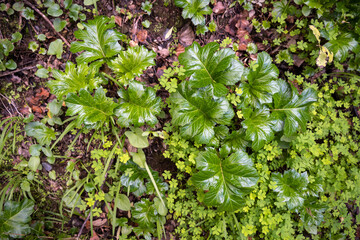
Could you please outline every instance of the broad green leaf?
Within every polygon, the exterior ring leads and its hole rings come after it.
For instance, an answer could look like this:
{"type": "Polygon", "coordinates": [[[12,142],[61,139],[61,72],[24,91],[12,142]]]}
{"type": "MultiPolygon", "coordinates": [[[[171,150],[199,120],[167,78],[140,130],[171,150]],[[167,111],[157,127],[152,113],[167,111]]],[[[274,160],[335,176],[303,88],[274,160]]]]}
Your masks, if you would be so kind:
{"type": "Polygon", "coordinates": [[[154,228],[155,226],[156,219],[155,212],[156,211],[153,204],[147,199],[145,199],[140,202],[135,203],[134,208],[132,211],[132,215],[137,223],[142,226],[144,226],[150,228],[154,228]]]}
{"type": "Polygon", "coordinates": [[[212,11],[210,7],[209,6],[210,0],[175,0],[175,6],[183,8],[182,15],[183,19],[189,18],[191,19],[194,25],[204,25],[205,23],[205,17],[202,15],[207,15],[212,13],[212,11]]]}
{"type": "Polygon", "coordinates": [[[23,10],[24,8],[24,3],[22,2],[17,2],[15,3],[14,3],[12,7],[14,10],[19,12],[23,10]]]}
{"type": "Polygon", "coordinates": [[[47,78],[49,77],[48,73],[49,73],[48,69],[44,68],[41,68],[37,70],[35,74],[37,76],[41,78],[47,78]]]}
{"type": "Polygon", "coordinates": [[[53,3],[48,5],[47,13],[51,16],[56,17],[62,16],[63,12],[60,7],[60,5],[53,2],[53,3]]]}
{"type": "Polygon", "coordinates": [[[63,44],[62,40],[58,39],[50,43],[47,53],[49,55],[57,55],[55,56],[59,59],[61,59],[63,51],[63,44]]]}
{"type": "Polygon", "coordinates": [[[190,77],[189,81],[193,87],[197,88],[204,87],[211,84],[213,87],[215,96],[225,96],[229,90],[224,85],[233,85],[241,80],[242,75],[244,71],[244,67],[236,58],[234,51],[228,48],[223,49],[218,52],[219,44],[214,42],[208,44],[202,47],[195,41],[191,46],[188,47],[184,53],[180,54],[179,59],[180,64],[182,64],[186,70],[185,74],[190,77]]]}
{"type": "Polygon", "coordinates": [[[20,41],[22,38],[22,34],[20,32],[16,32],[12,34],[12,37],[11,42],[14,43],[20,41]]]}
{"type": "Polygon", "coordinates": [[[273,123],[270,117],[270,113],[268,108],[262,107],[261,109],[257,109],[249,114],[249,116],[246,116],[244,121],[242,123],[245,130],[246,128],[246,139],[252,141],[252,149],[256,151],[261,149],[266,143],[273,139],[274,135],[273,128],[273,123]]]}
{"type": "Polygon", "coordinates": [[[50,80],[47,84],[50,89],[52,93],[56,95],[58,99],[62,99],[62,97],[70,93],[77,93],[80,89],[84,89],[90,91],[92,91],[100,86],[102,79],[95,77],[96,69],[87,65],[87,63],[82,63],[76,66],[73,62],[67,62],[66,65],[65,72],[60,71],[55,69],[52,70],[52,75],[55,80],[50,80]]]}
{"type": "Polygon", "coordinates": [[[61,20],[60,18],[55,18],[53,22],[55,30],[58,32],[62,31],[65,27],[67,23],[65,20],[61,20]]]}
{"type": "Polygon", "coordinates": [[[154,59],[156,58],[156,54],[152,51],[147,50],[144,46],[137,46],[135,47],[130,47],[125,51],[120,51],[117,57],[109,63],[109,67],[116,73],[119,80],[122,84],[127,84],[137,76],[139,76],[144,73],[142,72],[150,66],[155,65],[154,59]]]}
{"type": "Polygon", "coordinates": [[[317,198],[313,197],[309,197],[304,201],[303,208],[299,211],[300,215],[300,219],[304,222],[305,229],[311,234],[315,235],[319,232],[317,232],[317,228],[324,220],[324,218],[323,213],[324,213],[326,209],[326,205],[325,204],[321,204],[317,198]]]}
{"type": "Polygon", "coordinates": [[[28,168],[29,166],[30,170],[35,171],[37,170],[40,164],[40,158],[37,156],[33,156],[31,157],[30,158],[28,164],[28,168]]]}
{"type": "Polygon", "coordinates": [[[120,194],[115,198],[114,203],[115,201],[115,207],[123,211],[129,211],[131,207],[131,205],[129,199],[126,195],[122,194],[120,194]]]}
{"type": "Polygon", "coordinates": [[[35,137],[37,141],[40,145],[48,145],[52,142],[51,141],[56,139],[55,132],[53,129],[49,128],[44,124],[40,122],[31,122],[25,125],[25,131],[28,136],[35,137]]]}
{"type": "Polygon", "coordinates": [[[13,70],[17,68],[17,65],[15,61],[11,59],[9,60],[5,63],[5,67],[10,70],[13,70]]]}
{"type": "Polygon", "coordinates": [[[65,115],[70,116],[78,115],[77,121],[78,125],[84,124],[84,125],[94,129],[97,129],[101,127],[105,124],[107,124],[115,109],[117,105],[111,98],[107,98],[103,89],[99,87],[95,92],[94,96],[91,96],[87,90],[83,89],[79,90],[79,95],[73,93],[69,93],[66,99],[66,105],[69,107],[65,115]]]}
{"type": "Polygon", "coordinates": [[[0,59],[4,58],[4,56],[8,56],[10,52],[14,50],[14,46],[12,42],[7,39],[0,39],[0,59]]]}
{"type": "Polygon", "coordinates": [[[122,89],[117,92],[120,97],[119,102],[119,107],[115,109],[115,114],[118,118],[118,123],[123,127],[128,127],[132,125],[136,127],[140,127],[146,123],[151,126],[155,125],[158,121],[156,116],[160,114],[161,110],[160,103],[161,105],[161,99],[158,97],[156,97],[156,92],[153,88],[147,87],[140,83],[136,81],[130,82],[127,90],[122,89]]]}
{"type": "Polygon", "coordinates": [[[154,198],[154,206],[156,210],[160,215],[165,216],[166,216],[166,215],[168,212],[167,208],[164,205],[158,197],[154,198]]]}
{"type": "Polygon", "coordinates": [[[29,224],[31,217],[30,217],[34,210],[34,204],[32,200],[26,199],[21,202],[10,201],[6,201],[4,207],[3,211],[0,211],[0,237],[7,236],[14,238],[22,238],[22,236],[29,234],[31,231],[29,224]]]}
{"type": "Polygon", "coordinates": [[[27,7],[21,12],[21,14],[25,19],[30,20],[35,20],[35,17],[34,12],[31,8],[27,7]]]}
{"type": "Polygon", "coordinates": [[[86,6],[95,5],[97,1],[98,3],[98,0],[84,0],[84,5],[86,6]]]}
{"type": "Polygon", "coordinates": [[[278,91],[278,87],[275,81],[279,75],[279,71],[275,65],[272,62],[270,55],[265,52],[260,52],[258,56],[257,60],[255,64],[256,70],[253,69],[254,67],[251,68],[247,76],[248,83],[240,83],[240,89],[242,89],[242,95],[244,99],[244,104],[249,105],[253,107],[260,107],[261,104],[267,103],[271,103],[272,99],[272,94],[278,91]]]}
{"type": "Polygon", "coordinates": [[[309,107],[312,103],[317,101],[317,95],[315,90],[311,88],[305,89],[300,96],[296,89],[289,86],[289,84],[282,80],[278,80],[278,85],[280,90],[273,95],[273,107],[271,110],[271,116],[281,127],[284,131],[284,135],[290,136],[297,132],[296,131],[300,126],[303,131],[306,129],[306,123],[310,120],[309,107]]]}
{"type": "Polygon", "coordinates": [[[292,169],[284,172],[284,174],[278,173],[272,173],[271,181],[275,182],[277,187],[273,190],[278,193],[278,197],[282,199],[286,202],[289,209],[299,208],[303,207],[305,197],[302,193],[305,191],[308,184],[308,177],[307,172],[301,173],[296,172],[296,170],[292,169]]]}
{"type": "Polygon", "coordinates": [[[196,187],[205,191],[204,203],[209,206],[216,206],[221,211],[234,211],[240,208],[244,203],[244,196],[252,191],[258,180],[258,175],[256,170],[253,166],[253,162],[246,153],[242,151],[238,151],[232,154],[223,160],[219,158],[215,149],[207,149],[206,151],[200,153],[196,160],[196,166],[199,171],[198,173],[194,174],[191,180],[196,187]]]}
{"type": "Polygon", "coordinates": [[[132,131],[126,131],[125,134],[128,138],[131,145],[137,148],[145,148],[149,146],[149,143],[147,138],[148,137],[143,135],[143,131],[139,128],[134,128],[136,129],[132,129],[132,131]]]}
{"type": "MultiPolygon", "coordinates": [[[[138,152],[134,153],[136,152],[130,152],[130,154],[131,154],[133,158],[133,162],[137,164],[140,168],[145,168],[146,162],[146,157],[142,149],[139,149],[138,152]]],[[[147,139],[146,140],[147,142],[147,139]]]]}
{"type": "Polygon", "coordinates": [[[171,94],[169,100],[171,104],[171,108],[170,112],[172,116],[172,123],[175,125],[180,126],[180,132],[182,136],[188,139],[193,139],[197,142],[203,144],[208,144],[215,135],[214,128],[216,124],[222,124],[226,125],[230,123],[234,115],[234,112],[231,106],[225,97],[217,98],[219,97],[213,97],[212,90],[210,86],[196,90],[191,88],[189,82],[185,81],[178,85],[177,92],[171,94]]]}
{"type": "Polygon", "coordinates": [[[225,147],[231,151],[229,152],[234,152],[242,150],[242,151],[246,151],[246,147],[250,146],[249,145],[249,143],[246,139],[246,133],[244,129],[239,129],[241,130],[234,131],[230,134],[223,140],[223,142],[222,146],[225,147]]]}
{"type": "Polygon", "coordinates": [[[337,61],[344,62],[348,56],[349,52],[353,50],[358,46],[358,42],[354,39],[350,33],[345,33],[338,36],[337,36],[335,40],[331,40],[324,45],[326,47],[330,50],[329,51],[334,53],[334,56],[337,61]]]}
{"type": "Polygon", "coordinates": [[[75,31],[74,34],[76,38],[83,41],[72,42],[71,45],[70,51],[74,53],[84,51],[81,55],[76,58],[77,63],[87,62],[91,62],[96,60],[107,59],[112,57],[119,53],[122,49],[118,41],[123,38],[122,34],[116,31],[111,29],[115,27],[115,23],[110,22],[110,19],[104,16],[98,16],[93,20],[89,20],[88,23],[83,23],[84,29],[75,31]]]}

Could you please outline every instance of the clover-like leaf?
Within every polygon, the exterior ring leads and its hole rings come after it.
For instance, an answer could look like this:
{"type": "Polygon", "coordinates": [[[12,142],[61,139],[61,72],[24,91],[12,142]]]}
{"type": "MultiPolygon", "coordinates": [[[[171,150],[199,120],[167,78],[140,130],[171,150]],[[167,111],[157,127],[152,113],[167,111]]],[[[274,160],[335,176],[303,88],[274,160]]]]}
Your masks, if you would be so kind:
{"type": "Polygon", "coordinates": [[[253,166],[253,162],[246,153],[242,151],[238,151],[232,154],[223,160],[219,158],[215,149],[207,149],[206,151],[200,153],[196,160],[196,166],[199,171],[198,173],[194,174],[191,180],[196,187],[206,191],[204,199],[204,204],[211,206],[216,206],[221,211],[234,211],[240,208],[244,202],[244,196],[251,192],[258,180],[258,174],[256,170],[253,166]]]}
{"type": "Polygon", "coordinates": [[[240,83],[240,89],[242,89],[242,95],[244,99],[245,104],[249,105],[253,107],[260,107],[261,104],[268,103],[272,103],[272,94],[278,91],[278,87],[275,81],[272,81],[278,78],[279,72],[277,68],[272,62],[270,55],[265,52],[260,52],[258,56],[257,60],[255,64],[248,73],[247,77],[248,83],[240,83]]]}
{"type": "Polygon", "coordinates": [[[87,90],[83,89],[79,90],[79,95],[73,93],[69,93],[66,99],[66,105],[69,107],[65,115],[70,116],[78,115],[77,122],[78,125],[84,124],[86,126],[95,129],[97,129],[108,123],[109,119],[113,115],[114,109],[118,106],[111,98],[107,98],[103,89],[99,87],[95,92],[93,97],[87,90]]]}
{"type": "Polygon", "coordinates": [[[25,131],[28,136],[35,137],[37,141],[40,145],[48,145],[52,142],[51,141],[56,139],[55,131],[53,129],[49,128],[44,124],[40,122],[31,122],[25,125],[25,131]]]}
{"type": "Polygon", "coordinates": [[[324,45],[327,48],[332,52],[334,53],[334,56],[337,61],[344,62],[348,56],[349,52],[350,51],[354,50],[358,45],[358,43],[353,37],[350,33],[345,33],[340,35],[333,40],[331,40],[324,45]]]}
{"type": "Polygon", "coordinates": [[[119,53],[122,49],[118,41],[124,38],[122,34],[110,28],[115,27],[115,23],[110,22],[110,19],[104,16],[98,16],[94,19],[87,22],[89,23],[83,23],[84,29],[75,31],[74,34],[76,38],[83,41],[72,42],[70,50],[74,53],[84,51],[81,55],[76,58],[77,63],[87,62],[88,63],[97,60],[107,59],[112,57],[119,53]]]}
{"type": "Polygon", "coordinates": [[[246,139],[252,141],[252,149],[256,151],[261,149],[266,143],[273,139],[274,135],[274,132],[272,128],[274,123],[270,117],[270,113],[268,108],[264,107],[258,109],[246,115],[245,120],[242,122],[243,126],[246,130],[246,139]]]}
{"type": "Polygon", "coordinates": [[[215,96],[225,96],[229,90],[224,86],[229,85],[233,85],[241,80],[242,75],[244,71],[244,67],[236,58],[234,51],[228,48],[223,49],[218,52],[219,44],[214,42],[208,44],[202,47],[195,41],[191,46],[186,49],[186,51],[179,56],[179,62],[184,66],[186,70],[185,74],[190,77],[189,81],[191,82],[192,86],[197,88],[204,87],[208,85],[212,85],[215,96]]]}
{"type": "Polygon", "coordinates": [[[273,190],[278,193],[278,197],[284,199],[289,209],[302,208],[304,203],[305,198],[304,191],[306,190],[308,183],[308,177],[307,172],[299,173],[296,170],[292,169],[284,172],[284,174],[278,173],[273,173],[271,180],[276,183],[276,188],[273,190]]]}
{"type": "Polygon", "coordinates": [[[271,116],[277,123],[280,127],[281,131],[283,128],[285,136],[290,136],[294,134],[300,126],[304,132],[306,128],[306,124],[310,119],[309,108],[312,103],[317,101],[317,95],[315,90],[311,88],[305,89],[300,96],[296,89],[289,86],[289,84],[282,80],[278,81],[279,91],[273,95],[273,109],[271,109],[271,116]]]}
{"type": "Polygon", "coordinates": [[[210,0],[175,0],[175,6],[183,8],[182,15],[182,17],[185,19],[190,17],[194,25],[204,25],[205,23],[205,17],[202,15],[207,15],[212,13],[212,11],[210,7],[209,6],[210,0]]]}
{"type": "Polygon", "coordinates": [[[0,238],[8,236],[12,238],[21,238],[25,235],[29,234],[31,231],[29,224],[31,217],[30,217],[34,210],[34,201],[26,199],[21,202],[10,201],[6,201],[4,207],[3,211],[0,211],[0,238]]]}
{"type": "Polygon", "coordinates": [[[127,90],[122,89],[118,91],[120,97],[119,102],[119,107],[115,110],[115,114],[118,118],[118,123],[123,127],[128,127],[132,125],[139,127],[146,123],[152,126],[156,124],[158,121],[156,117],[161,111],[161,106],[160,108],[161,100],[159,97],[156,97],[156,93],[154,89],[149,87],[146,87],[142,84],[136,81],[130,82],[127,90]]]}
{"type": "Polygon", "coordinates": [[[170,112],[172,116],[172,124],[180,126],[180,132],[182,136],[189,139],[193,138],[196,142],[207,145],[214,136],[214,126],[217,124],[221,124],[228,125],[235,114],[229,103],[224,97],[219,98],[213,96],[211,86],[195,90],[191,88],[189,82],[185,81],[178,86],[177,91],[170,96],[171,108],[170,112]]]}
{"type": "Polygon", "coordinates": [[[130,47],[125,51],[121,51],[116,58],[109,63],[109,67],[117,74],[117,76],[121,83],[126,84],[131,80],[133,80],[136,76],[140,76],[143,72],[145,70],[150,66],[155,64],[154,60],[157,55],[152,51],[147,50],[144,46],[137,46],[135,47],[130,47]]]}
{"type": "Polygon", "coordinates": [[[65,72],[54,69],[52,71],[53,78],[56,80],[50,80],[47,84],[53,94],[54,94],[60,99],[70,93],[77,93],[81,89],[85,89],[91,91],[95,89],[100,86],[101,78],[95,77],[96,69],[87,65],[87,63],[82,63],[77,66],[71,62],[67,62],[66,65],[65,72]]]}

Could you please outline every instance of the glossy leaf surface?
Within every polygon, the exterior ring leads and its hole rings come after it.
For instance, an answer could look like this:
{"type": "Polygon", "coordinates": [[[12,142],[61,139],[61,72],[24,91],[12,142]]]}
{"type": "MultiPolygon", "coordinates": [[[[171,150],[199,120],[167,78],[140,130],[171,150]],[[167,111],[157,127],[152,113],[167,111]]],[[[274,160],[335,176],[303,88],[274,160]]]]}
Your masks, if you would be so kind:
{"type": "Polygon", "coordinates": [[[273,139],[274,135],[273,127],[273,123],[270,117],[270,113],[268,108],[262,107],[261,109],[257,109],[250,113],[245,115],[245,120],[241,123],[246,130],[246,139],[252,141],[252,148],[256,151],[260,149],[268,142],[273,139]]]}
{"type": "Polygon", "coordinates": [[[31,217],[30,217],[34,210],[34,201],[26,199],[21,202],[10,201],[6,201],[4,207],[3,211],[0,211],[0,237],[9,236],[13,238],[22,238],[22,236],[30,233],[31,231],[29,224],[31,217]]]}
{"type": "Polygon", "coordinates": [[[156,124],[158,121],[156,116],[162,111],[160,106],[161,100],[159,97],[156,97],[156,91],[152,88],[146,87],[139,82],[135,81],[130,82],[127,90],[122,89],[117,92],[120,97],[119,102],[119,107],[115,111],[115,113],[118,118],[118,123],[123,127],[128,127],[132,125],[136,127],[140,127],[146,123],[152,126],[156,124]]]}
{"type": "Polygon", "coordinates": [[[296,132],[299,127],[304,131],[307,123],[310,119],[309,108],[312,103],[317,101],[317,95],[315,90],[311,88],[305,89],[300,96],[296,89],[289,86],[289,84],[282,80],[278,81],[279,91],[273,95],[273,109],[271,109],[271,116],[281,127],[284,131],[284,135],[291,136],[296,132]]]}
{"type": "Polygon", "coordinates": [[[334,53],[334,55],[335,59],[341,62],[344,62],[348,56],[350,51],[354,50],[358,45],[358,42],[354,39],[350,33],[345,33],[340,35],[333,40],[331,40],[324,45],[326,47],[332,52],[334,53]]]}
{"type": "Polygon", "coordinates": [[[152,51],[147,50],[144,46],[130,47],[125,51],[121,51],[116,58],[109,63],[109,67],[116,73],[119,80],[122,84],[128,84],[130,80],[133,80],[136,76],[140,76],[143,72],[145,70],[150,66],[155,65],[154,59],[156,58],[156,54],[152,51]]]}
{"type": "Polygon", "coordinates": [[[134,208],[132,211],[132,215],[136,220],[136,221],[139,225],[148,227],[149,228],[154,228],[155,226],[156,218],[156,214],[154,206],[148,199],[145,199],[140,202],[135,203],[134,208]]]}
{"type": "Polygon", "coordinates": [[[191,19],[194,25],[201,25],[205,24],[205,18],[203,15],[207,14],[211,14],[212,12],[211,8],[209,6],[210,0],[175,0],[175,6],[183,8],[182,15],[184,19],[188,18],[192,18],[191,19]]]}
{"type": "Polygon", "coordinates": [[[55,69],[51,72],[55,80],[50,80],[47,85],[48,85],[52,93],[54,94],[60,99],[65,96],[69,93],[77,93],[81,89],[83,89],[91,91],[95,89],[100,86],[101,80],[95,76],[96,72],[95,68],[89,67],[86,63],[82,63],[76,66],[73,62],[67,62],[65,72],[60,71],[55,69]]]}
{"type": "Polygon", "coordinates": [[[277,187],[273,190],[278,193],[278,197],[284,199],[290,210],[295,208],[302,207],[304,203],[305,197],[302,193],[305,191],[308,184],[308,177],[307,172],[299,174],[296,170],[292,169],[284,172],[284,174],[278,173],[273,173],[271,180],[275,182],[277,187]]]}
{"type": "Polygon", "coordinates": [[[69,107],[66,113],[67,116],[71,116],[78,115],[77,121],[78,125],[84,124],[91,128],[97,129],[108,123],[111,115],[112,117],[115,107],[116,109],[117,105],[111,98],[107,98],[103,89],[102,88],[98,88],[93,96],[87,91],[83,89],[79,90],[79,95],[72,93],[68,94],[66,101],[66,105],[69,107]]]}
{"type": "Polygon", "coordinates": [[[195,90],[191,88],[189,82],[182,82],[178,87],[177,92],[170,95],[171,108],[170,112],[172,116],[172,124],[180,126],[180,134],[186,138],[193,138],[196,142],[204,144],[209,143],[214,136],[214,128],[215,124],[229,124],[234,115],[234,112],[229,103],[224,97],[220,98],[212,97],[211,89],[210,87],[202,88],[195,90]]]}
{"type": "Polygon", "coordinates": [[[254,67],[252,67],[248,73],[247,77],[248,83],[241,83],[240,86],[243,92],[242,95],[244,99],[246,105],[249,105],[253,107],[260,107],[261,104],[268,103],[272,103],[272,94],[278,91],[278,87],[275,81],[279,75],[279,71],[275,65],[272,62],[270,55],[265,52],[258,53],[258,57],[254,67]]]}
{"type": "Polygon", "coordinates": [[[97,16],[96,18],[87,22],[88,23],[83,23],[84,29],[75,31],[74,34],[76,38],[83,41],[72,42],[71,45],[70,51],[74,53],[85,51],[76,58],[77,63],[81,63],[85,62],[88,63],[97,60],[110,58],[114,56],[119,53],[122,49],[118,41],[122,39],[123,35],[115,30],[111,29],[115,27],[115,23],[110,23],[110,19],[104,16],[97,16]]]}
{"type": "Polygon", "coordinates": [[[196,88],[204,87],[211,84],[213,87],[215,96],[225,96],[229,90],[224,86],[229,85],[233,85],[241,80],[242,75],[244,71],[244,67],[236,58],[234,51],[228,48],[224,48],[219,51],[219,44],[214,42],[208,44],[202,47],[196,42],[186,49],[186,51],[179,56],[179,62],[183,65],[186,70],[185,74],[191,78],[189,80],[192,86],[196,88]]]}
{"type": "Polygon", "coordinates": [[[232,154],[223,160],[218,157],[216,150],[212,149],[209,149],[204,152],[200,153],[196,161],[196,166],[199,172],[193,175],[191,179],[195,186],[200,189],[207,191],[205,194],[204,203],[210,206],[217,206],[220,211],[234,211],[240,208],[244,202],[243,197],[251,191],[258,181],[258,175],[256,170],[253,166],[253,162],[246,153],[242,151],[238,151],[232,154]]]}

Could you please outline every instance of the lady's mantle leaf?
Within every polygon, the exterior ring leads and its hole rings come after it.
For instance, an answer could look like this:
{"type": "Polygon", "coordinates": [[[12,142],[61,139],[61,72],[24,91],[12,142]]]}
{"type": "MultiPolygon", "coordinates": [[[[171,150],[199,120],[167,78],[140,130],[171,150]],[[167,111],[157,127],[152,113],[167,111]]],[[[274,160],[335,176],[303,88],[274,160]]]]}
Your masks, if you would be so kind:
{"type": "Polygon", "coordinates": [[[301,95],[298,94],[296,89],[289,86],[289,84],[282,80],[278,81],[279,91],[273,95],[273,106],[271,117],[276,120],[283,130],[286,136],[290,136],[294,134],[297,130],[299,126],[305,131],[307,122],[310,118],[309,111],[309,107],[312,103],[317,101],[317,95],[315,90],[311,88],[304,90],[301,95]]]}
{"type": "Polygon", "coordinates": [[[160,102],[161,104],[161,99],[158,97],[156,97],[156,93],[154,89],[147,87],[145,87],[140,83],[136,81],[131,81],[127,90],[119,90],[118,93],[120,97],[119,101],[120,103],[119,107],[115,111],[115,115],[118,116],[118,121],[120,125],[124,127],[128,127],[132,125],[139,127],[146,123],[150,125],[155,125],[158,121],[156,117],[161,111],[160,102]]]}
{"type": "Polygon", "coordinates": [[[260,109],[257,109],[253,112],[246,114],[245,119],[242,123],[246,131],[246,139],[252,141],[252,148],[256,151],[260,149],[264,146],[266,142],[268,142],[273,139],[274,133],[272,129],[273,123],[270,117],[269,109],[264,107],[260,109]]]}
{"type": "Polygon", "coordinates": [[[308,177],[307,172],[301,173],[296,172],[296,170],[292,169],[291,170],[285,171],[283,175],[280,173],[273,173],[272,176],[271,181],[276,182],[276,187],[274,191],[278,193],[278,197],[284,199],[290,209],[299,208],[297,207],[302,207],[305,199],[305,197],[303,193],[306,189],[308,184],[308,177]]]}
{"type": "Polygon", "coordinates": [[[141,46],[142,47],[136,46],[138,47],[130,47],[125,51],[121,51],[117,57],[110,62],[109,66],[117,75],[121,83],[126,84],[137,76],[140,76],[146,68],[155,64],[154,61],[156,54],[152,51],[148,51],[145,47],[141,46]]]}
{"type": "Polygon", "coordinates": [[[205,23],[205,17],[202,15],[210,14],[213,12],[209,6],[210,0],[175,0],[175,5],[178,7],[184,8],[183,9],[182,15],[184,19],[188,18],[192,18],[191,19],[194,25],[204,25],[205,23]]]}
{"type": "Polygon", "coordinates": [[[122,34],[116,31],[111,29],[111,28],[115,27],[115,23],[110,23],[110,19],[106,17],[102,16],[98,16],[93,20],[89,20],[88,23],[83,23],[85,28],[82,30],[78,30],[74,32],[75,37],[83,41],[72,42],[70,50],[74,53],[84,51],[81,55],[76,58],[77,63],[91,62],[96,60],[110,58],[119,53],[122,49],[118,41],[124,38],[122,34]]]}
{"type": "Polygon", "coordinates": [[[235,114],[229,103],[224,97],[219,98],[212,95],[212,89],[209,87],[202,88],[195,90],[191,88],[189,82],[182,82],[175,93],[171,94],[170,98],[171,106],[172,123],[175,125],[181,126],[180,131],[181,135],[186,138],[193,138],[196,142],[207,145],[214,136],[214,126],[217,124],[221,124],[228,125],[235,114]]]}
{"type": "Polygon", "coordinates": [[[253,162],[246,153],[242,151],[238,151],[232,154],[224,160],[220,159],[214,149],[208,149],[207,151],[200,153],[197,159],[197,168],[199,172],[193,175],[191,179],[195,186],[207,192],[205,194],[204,203],[210,206],[217,206],[220,211],[234,211],[238,209],[242,206],[244,201],[243,198],[246,194],[250,193],[252,189],[256,184],[258,180],[258,175],[256,170],[253,166],[253,162]]]}
{"type": "Polygon", "coordinates": [[[257,60],[255,64],[250,70],[247,76],[248,83],[241,83],[240,86],[243,92],[242,95],[244,98],[245,104],[255,107],[258,107],[262,104],[267,103],[272,103],[272,94],[278,91],[278,87],[275,81],[272,81],[278,78],[279,72],[277,68],[272,62],[270,55],[265,52],[260,52],[258,56],[257,60]]]}
{"type": "Polygon", "coordinates": [[[48,83],[49,89],[50,87],[52,93],[56,95],[59,99],[63,99],[61,98],[69,93],[76,93],[81,89],[85,89],[91,91],[96,88],[100,85],[101,79],[95,77],[96,72],[95,68],[88,67],[87,63],[82,63],[77,66],[71,62],[67,62],[65,72],[62,72],[58,70],[54,69],[52,73],[55,80],[50,80],[48,83]]]}
{"type": "Polygon", "coordinates": [[[66,101],[66,105],[69,107],[66,113],[67,116],[72,116],[78,114],[77,123],[79,124],[77,125],[84,124],[92,128],[97,129],[107,123],[108,123],[109,119],[117,105],[112,99],[106,97],[104,90],[102,88],[98,88],[95,92],[94,97],[91,96],[89,92],[82,88],[79,92],[79,96],[73,93],[68,94],[66,101]]]}
{"type": "Polygon", "coordinates": [[[0,235],[1,236],[7,238],[4,236],[9,236],[13,238],[18,238],[31,232],[31,227],[30,229],[29,222],[31,221],[31,217],[30,217],[34,210],[34,201],[26,199],[19,203],[14,201],[6,201],[4,206],[4,210],[0,212],[0,234],[7,234],[5,235],[0,235]]]}
{"type": "Polygon", "coordinates": [[[29,122],[25,127],[25,131],[28,136],[35,137],[37,141],[40,145],[48,145],[50,144],[52,140],[56,139],[55,131],[53,129],[49,128],[44,124],[40,122],[29,122]]]}
{"type": "Polygon", "coordinates": [[[235,54],[232,50],[227,48],[217,51],[219,48],[219,44],[214,42],[210,43],[203,47],[202,47],[195,41],[191,46],[186,49],[186,51],[179,56],[179,61],[185,68],[187,70],[185,74],[190,77],[190,81],[193,87],[200,88],[211,84],[213,87],[215,96],[225,96],[229,90],[224,85],[233,85],[241,80],[244,69],[243,65],[234,58],[236,58],[235,54]]]}

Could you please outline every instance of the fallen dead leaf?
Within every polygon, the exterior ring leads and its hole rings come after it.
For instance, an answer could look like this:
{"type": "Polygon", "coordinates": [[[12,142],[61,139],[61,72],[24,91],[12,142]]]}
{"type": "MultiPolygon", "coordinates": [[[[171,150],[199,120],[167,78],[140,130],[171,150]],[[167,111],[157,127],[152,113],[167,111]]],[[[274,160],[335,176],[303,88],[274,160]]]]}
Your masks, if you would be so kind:
{"type": "Polygon", "coordinates": [[[178,57],[181,53],[185,52],[185,47],[183,45],[179,44],[178,45],[175,51],[177,51],[175,53],[178,57]]]}
{"type": "Polygon", "coordinates": [[[180,32],[179,39],[180,43],[186,47],[191,45],[193,42],[195,38],[195,33],[189,23],[182,28],[180,32]]]}
{"type": "Polygon", "coordinates": [[[130,47],[134,47],[138,45],[138,43],[132,40],[129,42],[130,47]]]}
{"type": "Polygon", "coordinates": [[[47,99],[48,98],[50,94],[49,93],[46,89],[42,88],[41,87],[38,93],[36,93],[36,97],[43,99],[47,99]]]}
{"type": "Polygon", "coordinates": [[[142,43],[146,41],[148,34],[147,30],[139,30],[136,34],[137,39],[141,42],[142,42],[142,43]]]}
{"type": "Polygon", "coordinates": [[[93,230],[93,236],[89,239],[92,240],[100,240],[100,239],[96,232],[93,230]]]}
{"type": "Polygon", "coordinates": [[[213,9],[213,12],[216,14],[221,14],[225,12],[225,7],[222,2],[221,3],[220,1],[216,3],[213,9]]]}
{"type": "Polygon", "coordinates": [[[41,108],[42,107],[37,106],[33,106],[32,109],[33,112],[37,113],[42,114],[43,112],[41,108]]]}
{"type": "Polygon", "coordinates": [[[170,54],[169,50],[165,48],[162,49],[157,51],[157,53],[159,53],[161,57],[165,58],[169,56],[170,54]]]}
{"type": "Polygon", "coordinates": [[[114,16],[115,20],[115,23],[120,26],[122,26],[122,18],[119,16],[114,16]]]}
{"type": "Polygon", "coordinates": [[[102,226],[107,223],[107,219],[100,219],[102,218],[95,220],[93,221],[93,225],[94,227],[98,227],[102,226]]]}

